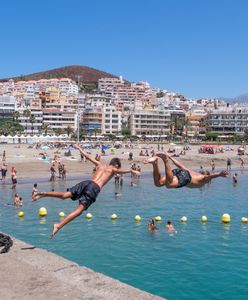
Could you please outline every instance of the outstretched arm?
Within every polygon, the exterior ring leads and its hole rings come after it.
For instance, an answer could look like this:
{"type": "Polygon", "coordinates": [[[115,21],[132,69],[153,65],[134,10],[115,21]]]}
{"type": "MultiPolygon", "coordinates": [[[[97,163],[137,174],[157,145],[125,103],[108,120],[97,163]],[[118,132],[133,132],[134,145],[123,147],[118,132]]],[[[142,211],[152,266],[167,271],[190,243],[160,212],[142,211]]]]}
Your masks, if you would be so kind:
{"type": "Polygon", "coordinates": [[[132,168],[123,169],[119,169],[115,168],[113,170],[115,175],[116,174],[122,174],[133,173],[131,174],[136,175],[139,176],[140,174],[140,172],[130,169],[132,168]]]}
{"type": "Polygon", "coordinates": [[[224,171],[222,171],[218,173],[208,174],[210,175],[205,175],[206,180],[210,180],[218,177],[226,177],[228,176],[228,172],[224,171]]]}
{"type": "Polygon", "coordinates": [[[75,145],[74,147],[79,150],[82,155],[88,160],[90,161],[97,166],[98,165],[101,163],[98,161],[90,155],[83,149],[78,145],[75,145]]]}

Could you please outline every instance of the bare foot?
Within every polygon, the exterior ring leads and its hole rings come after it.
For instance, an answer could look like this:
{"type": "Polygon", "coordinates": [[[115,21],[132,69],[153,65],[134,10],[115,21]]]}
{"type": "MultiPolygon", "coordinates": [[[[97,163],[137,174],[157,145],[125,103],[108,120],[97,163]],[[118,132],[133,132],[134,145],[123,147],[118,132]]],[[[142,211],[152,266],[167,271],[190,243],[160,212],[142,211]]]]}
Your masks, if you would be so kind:
{"type": "Polygon", "coordinates": [[[35,192],[32,197],[32,200],[33,202],[38,200],[43,197],[44,197],[43,193],[35,192]]]}
{"type": "Polygon", "coordinates": [[[50,238],[51,240],[54,236],[59,230],[58,224],[54,224],[53,226],[53,230],[50,236],[50,238]]]}
{"type": "Polygon", "coordinates": [[[168,160],[168,158],[167,154],[163,153],[164,152],[160,152],[155,154],[165,162],[169,161],[168,160]]]}
{"type": "Polygon", "coordinates": [[[148,158],[144,159],[143,163],[144,161],[144,165],[145,164],[151,163],[152,164],[156,162],[157,162],[158,158],[157,156],[155,156],[148,158]]]}

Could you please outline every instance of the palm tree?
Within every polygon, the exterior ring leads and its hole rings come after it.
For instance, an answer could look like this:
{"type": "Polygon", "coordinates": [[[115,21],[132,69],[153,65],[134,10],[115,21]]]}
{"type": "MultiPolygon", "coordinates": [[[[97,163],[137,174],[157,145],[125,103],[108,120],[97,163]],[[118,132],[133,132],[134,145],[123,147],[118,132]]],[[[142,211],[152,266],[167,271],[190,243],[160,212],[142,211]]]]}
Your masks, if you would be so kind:
{"type": "Polygon", "coordinates": [[[46,136],[47,134],[47,133],[50,128],[49,124],[43,123],[42,127],[41,127],[43,131],[45,134],[46,136]]]}
{"type": "Polygon", "coordinates": [[[99,128],[94,128],[93,130],[94,132],[95,138],[97,134],[100,133],[101,133],[101,129],[99,128]]]}
{"type": "Polygon", "coordinates": [[[35,123],[36,119],[34,115],[32,114],[31,113],[29,120],[29,121],[31,124],[32,135],[33,135],[33,131],[34,127],[33,124],[35,123]]]}
{"type": "Polygon", "coordinates": [[[55,134],[59,135],[63,134],[63,132],[62,128],[57,128],[54,130],[55,134]]]}
{"type": "Polygon", "coordinates": [[[18,111],[14,111],[13,114],[13,121],[17,123],[18,121],[19,116],[20,118],[20,112],[18,111]]]}
{"type": "Polygon", "coordinates": [[[23,116],[25,117],[25,122],[26,124],[25,129],[26,134],[27,132],[27,125],[28,119],[29,119],[31,115],[31,111],[29,109],[25,109],[23,112],[23,116]]]}
{"type": "Polygon", "coordinates": [[[178,116],[174,115],[171,118],[170,126],[171,132],[171,134],[177,133],[182,130],[185,122],[186,121],[178,116]]]}
{"type": "Polygon", "coordinates": [[[65,129],[66,134],[69,136],[75,131],[69,126],[68,125],[65,129]]]}

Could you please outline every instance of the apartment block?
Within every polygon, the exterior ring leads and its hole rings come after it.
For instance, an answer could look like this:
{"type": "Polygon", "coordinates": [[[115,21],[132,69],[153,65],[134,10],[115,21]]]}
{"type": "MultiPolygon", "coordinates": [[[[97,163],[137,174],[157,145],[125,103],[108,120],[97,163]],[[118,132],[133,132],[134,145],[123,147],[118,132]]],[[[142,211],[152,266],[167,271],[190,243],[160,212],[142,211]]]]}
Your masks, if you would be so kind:
{"type": "Polygon", "coordinates": [[[209,132],[227,135],[230,134],[239,134],[239,135],[243,134],[245,129],[248,128],[248,106],[243,106],[245,107],[226,107],[225,109],[219,110],[213,110],[208,113],[207,120],[207,131],[209,132]]]}
{"type": "Polygon", "coordinates": [[[152,136],[160,136],[158,135],[164,136],[168,134],[169,132],[170,118],[170,114],[168,111],[162,110],[147,110],[142,109],[134,111],[130,114],[129,124],[131,132],[132,135],[143,136],[141,135],[152,136]]]}
{"type": "Polygon", "coordinates": [[[53,109],[43,109],[43,124],[45,124],[49,126],[49,130],[47,131],[53,131],[57,129],[65,130],[69,126],[74,132],[77,126],[77,116],[75,112],[64,111],[53,109]]]}
{"type": "Polygon", "coordinates": [[[15,110],[16,101],[15,97],[5,95],[7,96],[0,96],[0,120],[3,119],[13,119],[13,114],[15,110]]]}
{"type": "Polygon", "coordinates": [[[102,108],[90,107],[88,107],[82,112],[81,117],[80,124],[80,128],[86,131],[86,133],[91,135],[93,134],[97,135],[101,134],[102,130],[102,124],[103,112],[102,108]]]}
{"type": "Polygon", "coordinates": [[[107,107],[103,109],[102,128],[102,134],[120,134],[122,129],[122,114],[119,110],[118,112],[114,107],[107,107]]]}
{"type": "Polygon", "coordinates": [[[21,109],[17,111],[19,112],[19,114],[18,121],[20,125],[22,125],[26,134],[39,134],[41,131],[42,126],[43,122],[43,112],[40,110],[35,110],[31,109],[31,110],[25,110],[21,109]],[[29,114],[27,116],[26,113],[28,111],[29,111],[29,114]],[[33,123],[32,121],[33,118],[33,123]]]}

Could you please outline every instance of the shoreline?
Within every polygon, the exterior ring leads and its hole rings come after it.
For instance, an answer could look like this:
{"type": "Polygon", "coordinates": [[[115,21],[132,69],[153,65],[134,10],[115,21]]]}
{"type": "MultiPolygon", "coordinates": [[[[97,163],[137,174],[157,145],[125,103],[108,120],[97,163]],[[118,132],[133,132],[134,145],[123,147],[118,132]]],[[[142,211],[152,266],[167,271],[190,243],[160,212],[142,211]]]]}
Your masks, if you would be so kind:
{"type": "MultiPolygon", "coordinates": [[[[33,179],[32,183],[36,180],[42,182],[49,181],[50,175],[50,168],[55,154],[58,155],[58,160],[65,165],[67,172],[67,181],[70,177],[71,180],[88,177],[92,175],[93,165],[89,162],[81,162],[79,152],[76,150],[72,150],[72,156],[68,157],[64,156],[65,149],[50,149],[46,150],[47,156],[51,159],[47,160],[39,160],[39,154],[42,150],[30,148],[26,145],[5,145],[0,145],[0,159],[4,149],[6,152],[6,161],[8,170],[6,179],[8,184],[10,181],[10,170],[13,165],[17,171],[17,182],[21,183],[26,182],[27,179],[33,179]]],[[[232,151],[225,151],[224,153],[206,154],[198,153],[199,147],[200,146],[190,145],[190,150],[187,150],[185,155],[175,158],[187,167],[192,169],[199,170],[201,165],[207,170],[211,170],[211,160],[214,159],[216,167],[216,170],[226,169],[226,164],[227,158],[231,158],[232,162],[232,168],[236,170],[240,169],[240,158],[237,154],[237,150],[238,146],[232,146],[234,147],[232,151]]],[[[139,156],[140,149],[149,149],[149,156],[152,149],[156,152],[158,148],[154,145],[149,144],[137,145],[133,144],[133,149],[124,148],[116,149],[113,154],[110,150],[106,150],[106,155],[101,157],[103,161],[108,164],[113,157],[119,157],[121,160],[123,169],[124,168],[130,167],[132,163],[140,164],[143,175],[144,174],[152,172],[152,165],[142,163],[146,156],[139,156]],[[133,152],[133,161],[129,161],[128,158],[129,152],[133,152]]],[[[94,156],[100,153],[100,149],[93,149],[89,152],[94,156]]],[[[245,163],[245,169],[248,165],[248,155],[243,155],[242,157],[245,163]]],[[[171,146],[170,144],[164,144],[164,151],[168,151],[171,146]]],[[[159,160],[159,165],[163,174],[164,168],[161,160],[159,160]]],[[[57,172],[57,164],[55,167],[57,172]]]]}
{"type": "Polygon", "coordinates": [[[1,279],[0,283],[1,299],[8,300],[42,300],[45,298],[55,300],[68,299],[69,297],[74,300],[91,299],[103,299],[114,300],[119,299],[158,300],[164,298],[151,294],[107,276],[75,263],[53,253],[36,247],[32,249],[33,246],[15,238],[11,237],[14,243],[9,252],[4,254],[0,255],[0,261],[1,265],[0,272],[1,279]]]}

